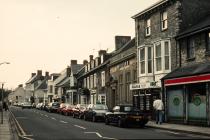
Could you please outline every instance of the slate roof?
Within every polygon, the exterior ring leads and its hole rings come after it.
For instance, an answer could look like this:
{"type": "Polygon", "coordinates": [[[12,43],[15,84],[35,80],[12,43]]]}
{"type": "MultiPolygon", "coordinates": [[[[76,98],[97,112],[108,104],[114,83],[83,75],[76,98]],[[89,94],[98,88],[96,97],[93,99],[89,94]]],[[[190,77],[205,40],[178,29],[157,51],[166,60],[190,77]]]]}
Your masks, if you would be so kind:
{"type": "Polygon", "coordinates": [[[68,86],[66,87],[70,86],[70,77],[65,77],[65,79],[64,79],[59,83],[55,85],[58,87],[64,87],[68,86]]]}
{"type": "Polygon", "coordinates": [[[81,64],[77,64],[75,65],[71,65],[71,69],[73,73],[74,74],[75,74],[85,65],[81,64]]]}
{"type": "Polygon", "coordinates": [[[47,80],[49,80],[49,77],[45,77],[44,81],[43,79],[42,82],[35,88],[38,89],[47,89],[47,80]]]}
{"type": "Polygon", "coordinates": [[[185,37],[190,36],[197,33],[210,29],[210,15],[209,15],[205,17],[201,20],[200,21],[200,22],[194,25],[182,32],[177,36],[177,39],[180,39],[185,37]]]}
{"type": "Polygon", "coordinates": [[[210,73],[210,62],[205,62],[207,63],[202,63],[191,65],[190,65],[183,67],[178,68],[173,71],[165,76],[165,77],[162,78],[162,80],[169,79],[178,78],[182,77],[193,76],[201,74],[205,74],[210,73]]]}

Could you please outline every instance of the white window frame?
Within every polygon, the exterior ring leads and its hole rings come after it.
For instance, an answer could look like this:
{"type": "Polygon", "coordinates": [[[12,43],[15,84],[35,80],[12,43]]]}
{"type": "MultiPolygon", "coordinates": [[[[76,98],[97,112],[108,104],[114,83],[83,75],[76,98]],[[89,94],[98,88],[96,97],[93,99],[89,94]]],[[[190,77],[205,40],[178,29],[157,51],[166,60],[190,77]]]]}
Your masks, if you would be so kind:
{"type": "Polygon", "coordinates": [[[154,63],[153,60],[154,62],[153,57],[153,53],[154,49],[153,51],[153,46],[149,46],[143,45],[139,47],[138,48],[138,65],[139,71],[138,69],[139,73],[138,71],[140,77],[143,76],[151,76],[153,73],[154,69],[153,68],[154,63]],[[144,53],[145,57],[145,61],[144,59],[145,63],[145,73],[142,74],[141,71],[141,61],[142,63],[141,58],[141,52],[140,54],[141,48],[144,48],[145,50],[145,55],[144,53]],[[151,57],[152,67],[152,71],[150,74],[148,71],[148,48],[151,47],[151,57]]]}
{"type": "Polygon", "coordinates": [[[83,80],[84,84],[84,88],[87,88],[87,81],[85,77],[83,80]]]}
{"type": "Polygon", "coordinates": [[[150,36],[151,34],[151,19],[147,19],[146,22],[146,27],[145,32],[146,36],[150,36]]]}
{"type": "Polygon", "coordinates": [[[168,13],[165,11],[161,13],[161,30],[163,31],[167,29],[168,27],[168,13]],[[164,26],[165,24],[165,28],[164,26]]]}
{"type": "Polygon", "coordinates": [[[145,75],[146,73],[146,66],[145,68],[146,62],[146,54],[145,56],[146,52],[145,54],[146,50],[144,45],[143,47],[140,47],[139,50],[139,67],[140,73],[139,71],[140,75],[145,75]],[[144,60],[141,60],[141,50],[144,49],[144,60]],[[142,65],[141,65],[144,61],[144,73],[142,73],[142,65]]]}
{"type": "Polygon", "coordinates": [[[90,78],[90,88],[93,88],[94,83],[92,82],[94,82],[93,77],[93,75],[91,75],[90,78]]]}
{"type": "Polygon", "coordinates": [[[105,87],[105,71],[102,71],[101,74],[101,86],[104,87],[105,87]]]}
{"type": "Polygon", "coordinates": [[[104,55],[102,55],[100,56],[101,60],[101,64],[104,63],[104,55]]]}
{"type": "Polygon", "coordinates": [[[154,44],[154,61],[153,59],[154,63],[154,70],[155,74],[165,73],[169,73],[171,70],[171,42],[168,38],[168,40],[161,40],[155,43],[154,44]],[[161,44],[161,64],[162,66],[160,71],[157,71],[156,68],[156,44],[159,43],[161,44]],[[169,68],[167,71],[165,68],[165,42],[168,42],[169,50],[169,68]]]}

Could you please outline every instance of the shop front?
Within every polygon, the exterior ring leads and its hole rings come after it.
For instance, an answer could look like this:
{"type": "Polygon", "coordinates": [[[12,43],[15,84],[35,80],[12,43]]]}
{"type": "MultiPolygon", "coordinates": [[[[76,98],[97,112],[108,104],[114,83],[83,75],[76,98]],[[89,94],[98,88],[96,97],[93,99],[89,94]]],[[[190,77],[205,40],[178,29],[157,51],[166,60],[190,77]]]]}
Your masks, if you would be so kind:
{"type": "Polygon", "coordinates": [[[173,78],[169,75],[164,78],[164,85],[165,89],[164,92],[166,99],[166,111],[167,111],[166,115],[167,121],[189,124],[210,125],[209,120],[210,120],[209,107],[209,101],[210,95],[209,97],[210,87],[210,74],[198,74],[200,75],[187,76],[185,77],[173,78]]]}
{"type": "Polygon", "coordinates": [[[158,87],[155,85],[147,84],[147,83],[145,84],[132,84],[130,85],[130,89],[133,93],[133,106],[137,107],[138,108],[143,112],[150,114],[153,120],[155,119],[155,113],[153,109],[153,101],[160,97],[161,89],[162,88],[158,87]]]}

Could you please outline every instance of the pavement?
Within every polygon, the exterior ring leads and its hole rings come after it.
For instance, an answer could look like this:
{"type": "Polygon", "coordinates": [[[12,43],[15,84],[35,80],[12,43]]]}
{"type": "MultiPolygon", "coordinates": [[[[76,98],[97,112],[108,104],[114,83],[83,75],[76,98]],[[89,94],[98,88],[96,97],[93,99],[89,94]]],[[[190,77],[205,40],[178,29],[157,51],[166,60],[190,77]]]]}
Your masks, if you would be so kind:
{"type": "Polygon", "coordinates": [[[209,136],[210,138],[210,127],[195,126],[189,125],[179,124],[163,123],[160,125],[161,124],[156,124],[155,121],[149,121],[146,126],[149,127],[160,129],[173,131],[186,133],[200,135],[209,136]]]}
{"type": "MultiPolygon", "coordinates": [[[[198,126],[186,125],[178,124],[162,123],[161,125],[154,123],[156,122],[150,121],[149,121],[146,126],[151,128],[167,130],[172,131],[181,132],[186,133],[199,135],[208,136],[210,137],[210,127],[204,127],[198,126]]],[[[18,138],[14,137],[14,133],[16,132],[12,131],[10,121],[10,112],[8,111],[4,111],[3,114],[3,124],[0,123],[0,140],[13,140],[18,138]]],[[[1,111],[0,113],[1,114],[1,111]]],[[[0,117],[1,119],[1,116],[0,117]]]]}
{"type": "MultiPolygon", "coordinates": [[[[0,140],[13,140],[13,136],[12,132],[10,128],[11,128],[9,121],[9,111],[3,111],[3,124],[2,125],[0,120],[0,140]]],[[[2,117],[1,119],[2,113],[1,115],[2,112],[0,112],[0,118],[2,121],[2,117]]]]}

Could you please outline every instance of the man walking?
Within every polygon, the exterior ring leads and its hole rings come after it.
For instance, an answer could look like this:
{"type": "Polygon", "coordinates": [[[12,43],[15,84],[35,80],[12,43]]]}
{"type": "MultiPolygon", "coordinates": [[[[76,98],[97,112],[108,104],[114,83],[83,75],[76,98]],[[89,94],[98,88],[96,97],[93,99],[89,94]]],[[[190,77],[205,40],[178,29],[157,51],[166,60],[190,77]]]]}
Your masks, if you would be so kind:
{"type": "Polygon", "coordinates": [[[157,99],[153,102],[153,106],[155,111],[156,117],[156,124],[159,124],[157,123],[162,124],[163,109],[164,108],[162,100],[158,98],[159,99],[157,99]]]}

